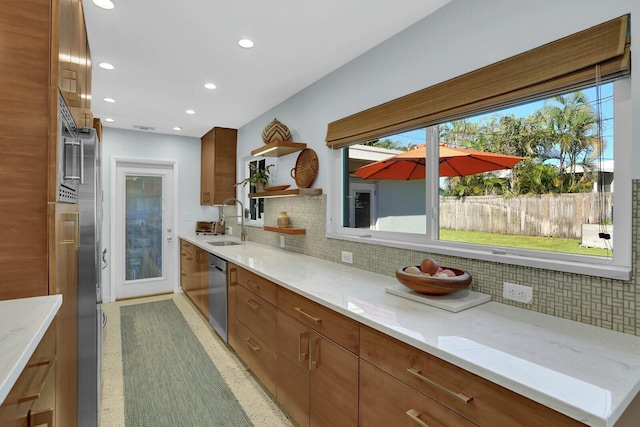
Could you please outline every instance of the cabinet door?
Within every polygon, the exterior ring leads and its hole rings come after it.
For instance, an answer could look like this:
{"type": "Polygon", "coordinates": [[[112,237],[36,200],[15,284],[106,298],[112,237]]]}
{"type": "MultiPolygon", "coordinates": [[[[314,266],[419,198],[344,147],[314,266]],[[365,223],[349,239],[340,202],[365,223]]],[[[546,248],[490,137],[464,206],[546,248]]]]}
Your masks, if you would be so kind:
{"type": "Polygon", "coordinates": [[[197,305],[202,314],[208,319],[209,315],[208,269],[208,252],[202,249],[196,248],[196,269],[197,273],[194,282],[194,286],[197,286],[197,305]]]}
{"type": "Polygon", "coordinates": [[[325,426],[358,426],[358,357],[329,339],[312,330],[310,334],[309,346],[310,390],[310,426],[314,427],[325,426]]]}
{"type": "Polygon", "coordinates": [[[201,205],[207,205],[222,204],[225,199],[236,197],[236,157],[237,129],[215,127],[204,135],[201,140],[201,205]]]}
{"type": "Polygon", "coordinates": [[[51,228],[54,232],[53,247],[50,251],[50,294],[61,294],[63,298],[62,305],[57,316],[57,339],[56,406],[55,413],[57,426],[74,426],[77,422],[77,251],[79,243],[79,217],[76,204],[49,204],[50,218],[53,222],[51,228]]]}
{"type": "Polygon", "coordinates": [[[277,399],[301,427],[309,426],[309,356],[308,352],[310,332],[307,326],[278,309],[277,317],[278,374],[277,379],[277,399]]]}

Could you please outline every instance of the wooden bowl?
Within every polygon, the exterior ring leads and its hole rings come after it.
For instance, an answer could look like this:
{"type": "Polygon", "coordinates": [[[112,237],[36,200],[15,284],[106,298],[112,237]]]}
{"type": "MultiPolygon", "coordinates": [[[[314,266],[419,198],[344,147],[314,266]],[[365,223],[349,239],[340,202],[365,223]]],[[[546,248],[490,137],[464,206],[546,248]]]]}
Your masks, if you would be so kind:
{"type": "Polygon", "coordinates": [[[429,295],[445,295],[468,287],[472,280],[472,278],[470,274],[461,270],[443,266],[442,269],[448,269],[457,274],[453,277],[447,277],[425,276],[406,273],[404,270],[405,267],[401,268],[396,271],[396,277],[399,282],[417,292],[429,295]]]}

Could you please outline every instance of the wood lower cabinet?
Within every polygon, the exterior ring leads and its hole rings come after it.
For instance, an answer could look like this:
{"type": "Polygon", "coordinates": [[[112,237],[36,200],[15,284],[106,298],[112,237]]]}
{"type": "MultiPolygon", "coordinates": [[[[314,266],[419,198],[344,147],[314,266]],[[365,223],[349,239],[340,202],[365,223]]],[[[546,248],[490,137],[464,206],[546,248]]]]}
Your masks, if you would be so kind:
{"type": "Polygon", "coordinates": [[[0,427],[21,427],[40,426],[53,427],[56,411],[56,368],[57,364],[56,351],[56,342],[57,334],[56,319],[54,319],[20,376],[0,407],[0,427]]]}
{"type": "MultiPolygon", "coordinates": [[[[329,317],[324,317],[316,311],[313,303],[280,287],[278,291],[277,339],[278,345],[278,378],[277,399],[290,413],[300,426],[358,426],[358,356],[308,325],[303,319],[311,322],[319,329],[321,324],[330,332],[338,332],[338,336],[352,324],[347,318],[330,321],[331,316],[341,316],[332,312],[329,317]],[[286,301],[283,306],[292,309],[301,319],[297,319],[281,309],[281,301],[286,301]],[[336,327],[340,320],[344,320],[347,324],[336,327]]],[[[357,338],[357,323],[354,333],[357,338]]]]}
{"type": "Polygon", "coordinates": [[[209,319],[208,269],[208,252],[199,248],[192,244],[181,239],[180,255],[181,288],[205,318],[209,319]]]}
{"type": "Polygon", "coordinates": [[[422,394],[411,387],[365,361],[360,359],[360,426],[399,426],[414,427],[424,425],[431,427],[470,427],[477,426],[434,400],[422,394]]]}
{"type": "Polygon", "coordinates": [[[276,395],[277,386],[276,381],[277,358],[276,347],[276,307],[261,295],[260,291],[276,285],[266,282],[251,281],[252,273],[229,262],[228,267],[229,278],[228,287],[228,337],[229,343],[256,376],[271,393],[276,395]]]}
{"type": "Polygon", "coordinates": [[[201,190],[200,205],[220,205],[227,199],[236,197],[236,156],[237,130],[228,128],[215,127],[201,137],[201,190]]]}
{"type": "Polygon", "coordinates": [[[432,400],[448,408],[474,423],[483,426],[544,426],[583,426],[584,424],[478,376],[380,332],[361,325],[361,358],[432,400]]]}

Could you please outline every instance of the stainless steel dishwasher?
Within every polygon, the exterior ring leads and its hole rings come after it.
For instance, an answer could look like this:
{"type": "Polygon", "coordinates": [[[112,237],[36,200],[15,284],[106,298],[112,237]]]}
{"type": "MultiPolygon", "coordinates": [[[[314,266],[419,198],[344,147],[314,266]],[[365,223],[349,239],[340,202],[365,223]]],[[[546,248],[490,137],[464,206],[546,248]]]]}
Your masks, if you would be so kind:
{"type": "Polygon", "coordinates": [[[224,341],[227,342],[227,261],[212,254],[209,254],[209,321],[212,326],[224,341]]]}

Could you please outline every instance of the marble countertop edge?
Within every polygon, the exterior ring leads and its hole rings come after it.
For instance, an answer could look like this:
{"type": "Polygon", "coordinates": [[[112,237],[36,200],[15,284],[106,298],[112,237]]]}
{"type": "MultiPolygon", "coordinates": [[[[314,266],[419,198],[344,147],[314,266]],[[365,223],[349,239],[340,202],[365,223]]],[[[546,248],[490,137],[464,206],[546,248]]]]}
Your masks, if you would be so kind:
{"type": "Polygon", "coordinates": [[[62,295],[51,295],[0,301],[0,337],[4,337],[0,343],[0,396],[0,404],[4,401],[16,382],[62,305],[62,295]],[[15,328],[17,324],[25,329],[19,329],[20,335],[12,333],[16,330],[7,330],[7,328],[15,328]],[[14,351],[10,353],[3,346],[11,346],[14,351]]]}

